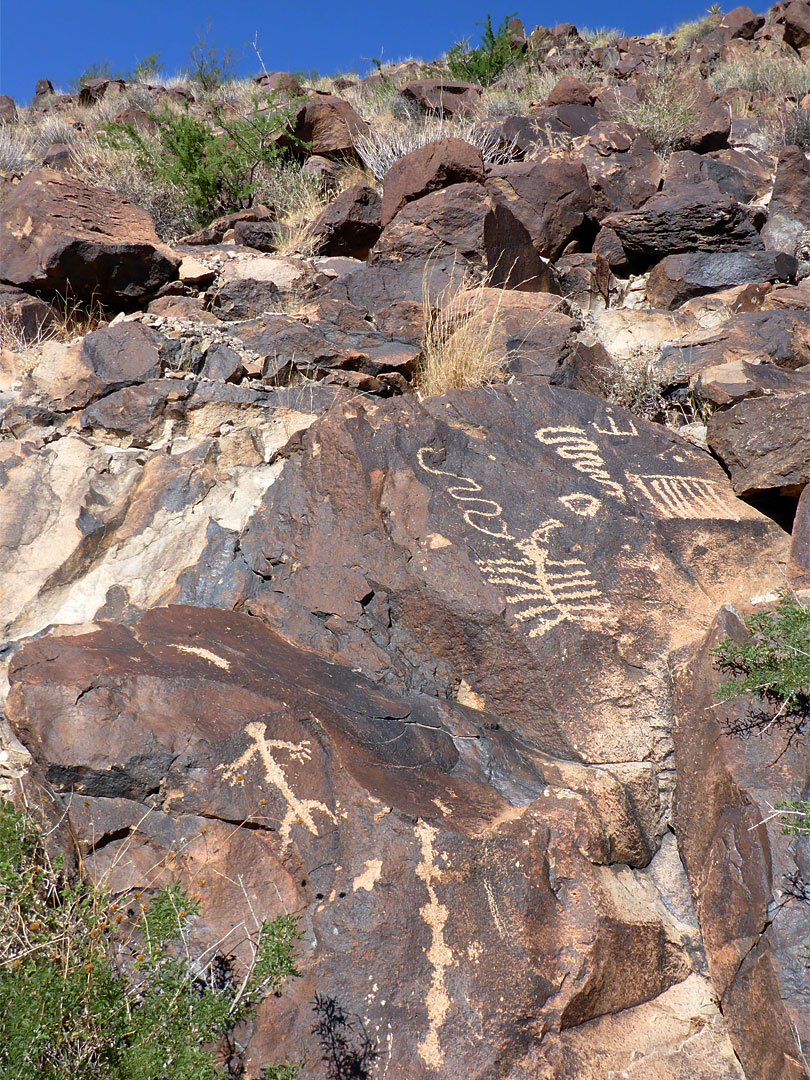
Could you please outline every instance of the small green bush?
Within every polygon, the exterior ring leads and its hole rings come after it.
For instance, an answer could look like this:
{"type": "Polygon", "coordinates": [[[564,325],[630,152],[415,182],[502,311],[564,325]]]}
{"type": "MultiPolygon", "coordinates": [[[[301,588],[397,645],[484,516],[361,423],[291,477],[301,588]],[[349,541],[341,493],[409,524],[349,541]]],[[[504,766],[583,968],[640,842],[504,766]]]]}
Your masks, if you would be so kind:
{"type": "Polygon", "coordinates": [[[236,55],[232,49],[226,48],[221,51],[211,40],[211,18],[206,21],[205,29],[197,28],[197,41],[189,51],[190,62],[184,72],[206,92],[216,89],[235,77],[236,69],[236,55]]]}
{"type": "Polygon", "coordinates": [[[475,24],[484,27],[480,46],[470,48],[468,38],[456,43],[448,50],[446,61],[447,70],[455,78],[476,82],[485,87],[495,82],[518,57],[512,41],[512,36],[509,27],[510,20],[516,17],[517,12],[504,17],[497,29],[493,29],[491,16],[488,12],[485,22],[475,24]]]}
{"type": "MultiPolygon", "coordinates": [[[[225,1074],[215,1062],[211,1047],[270,992],[278,992],[287,979],[298,974],[293,952],[298,935],[296,916],[281,916],[262,925],[255,939],[253,964],[241,979],[231,979],[229,962],[219,955],[204,963],[190,952],[189,925],[201,908],[178,884],[160,890],[133,921],[124,902],[116,902],[105,889],[68,878],[59,862],[51,862],[31,816],[16,811],[9,802],[0,802],[0,1009],[5,1037],[0,1042],[0,1080],[220,1080],[225,1074]]],[[[277,1071],[272,1080],[290,1080],[292,1066],[273,1066],[277,1071]]]]}
{"type": "Polygon", "coordinates": [[[760,734],[773,728],[778,728],[787,733],[789,743],[802,734],[810,720],[810,610],[788,591],[782,590],[774,611],[755,614],[746,619],[745,625],[750,637],[739,643],[728,637],[724,638],[714,651],[716,667],[732,677],[717,688],[717,696],[722,702],[749,695],[759,702],[748,717],[730,724],[731,733],[742,735],[760,734]]]}
{"type": "Polygon", "coordinates": [[[260,170],[278,163],[284,155],[282,136],[289,142],[295,141],[287,132],[296,107],[294,101],[277,102],[275,93],[254,96],[248,115],[226,118],[222,110],[214,109],[214,126],[186,111],[182,113],[165,112],[152,117],[159,125],[159,142],[158,149],[132,125],[112,123],[105,126],[106,138],[112,148],[132,148],[138,153],[140,167],[149,175],[183,192],[194,212],[197,224],[205,225],[221,214],[249,207],[254,203],[260,170]]]}
{"type": "Polygon", "coordinates": [[[615,118],[632,124],[649,139],[654,149],[662,158],[666,158],[674,151],[681,149],[688,144],[690,130],[697,116],[693,99],[689,91],[685,91],[676,81],[674,71],[662,67],[651,73],[640,101],[626,106],[615,118]]]}

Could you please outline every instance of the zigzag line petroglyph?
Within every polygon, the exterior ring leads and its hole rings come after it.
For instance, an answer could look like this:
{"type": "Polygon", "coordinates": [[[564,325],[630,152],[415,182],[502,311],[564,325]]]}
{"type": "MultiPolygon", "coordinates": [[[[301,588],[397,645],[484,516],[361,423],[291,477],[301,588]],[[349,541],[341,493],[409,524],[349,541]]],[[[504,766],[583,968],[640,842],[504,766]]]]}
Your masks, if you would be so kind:
{"type": "Polygon", "coordinates": [[[478,532],[497,539],[513,540],[502,517],[503,509],[495,500],[477,497],[482,490],[482,486],[471,478],[455,474],[428,464],[426,460],[426,455],[437,452],[429,447],[419,449],[418,455],[419,464],[426,471],[434,475],[447,477],[460,482],[447,487],[448,494],[458,502],[463,504],[462,509],[465,522],[478,532]],[[487,522],[497,522],[500,527],[499,531],[476,522],[472,518],[482,519],[487,522]],[[473,508],[473,504],[477,504],[477,508],[473,508]]]}
{"type": "Polygon", "coordinates": [[[717,489],[712,481],[696,476],[651,475],[631,475],[627,477],[636,487],[661,517],[698,520],[719,516],[736,521],[741,520],[717,489]]]}
{"type": "Polygon", "coordinates": [[[418,1051],[427,1065],[437,1068],[443,1063],[444,1056],[439,1039],[439,1031],[444,1022],[451,1003],[445,983],[445,971],[453,964],[453,954],[444,939],[444,929],[449,913],[447,907],[438,901],[434,883],[441,878],[441,869],[435,866],[435,856],[433,844],[438,831],[420,819],[415,828],[415,834],[421,845],[421,862],[415,867],[415,873],[425,884],[429,900],[420,910],[420,915],[431,931],[431,943],[427,956],[433,970],[430,987],[426,996],[428,1027],[425,1037],[418,1045],[418,1051]]]}
{"type": "Polygon", "coordinates": [[[541,428],[535,431],[535,437],[544,445],[552,447],[558,455],[572,464],[573,468],[585,475],[619,498],[624,499],[624,490],[620,484],[611,479],[597,444],[587,436],[581,428],[569,427],[551,427],[541,428]]]}
{"type": "Polygon", "coordinates": [[[477,561],[491,584],[502,587],[507,603],[518,609],[514,615],[518,621],[531,623],[528,637],[542,637],[552,628],[566,621],[574,621],[596,629],[614,620],[609,606],[585,563],[576,558],[550,559],[548,541],[552,531],[563,527],[560,521],[551,519],[533,531],[530,538],[516,542],[515,546],[521,554],[477,561]]]}
{"type": "Polygon", "coordinates": [[[266,738],[267,726],[260,722],[251,722],[246,727],[246,733],[252,740],[252,745],[237,759],[227,766],[219,765],[226,779],[233,780],[255,758],[259,758],[264,766],[264,774],[267,782],[277,788],[287,804],[287,810],[279,828],[283,852],[290,844],[292,824],[304,825],[314,836],[320,835],[312,815],[317,809],[333,822],[337,823],[336,817],[324,803],[311,799],[301,799],[292,790],[284,772],[271,751],[284,749],[292,760],[307,761],[311,758],[310,742],[306,740],[299,744],[287,741],[266,738]]]}

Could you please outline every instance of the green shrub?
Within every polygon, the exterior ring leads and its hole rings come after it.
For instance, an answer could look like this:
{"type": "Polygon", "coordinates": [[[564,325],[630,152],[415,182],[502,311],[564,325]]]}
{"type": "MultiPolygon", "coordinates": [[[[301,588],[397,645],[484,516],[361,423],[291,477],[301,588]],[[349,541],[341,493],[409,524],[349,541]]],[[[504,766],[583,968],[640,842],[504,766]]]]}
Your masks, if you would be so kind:
{"type": "Polygon", "coordinates": [[[190,63],[185,70],[187,76],[197,82],[205,92],[216,89],[235,77],[236,56],[233,50],[226,48],[221,51],[211,40],[211,18],[206,21],[205,31],[197,27],[197,41],[189,51],[190,63]]]}
{"type": "Polygon", "coordinates": [[[59,862],[51,862],[31,816],[18,812],[8,802],[0,802],[0,1010],[5,1033],[0,1045],[0,1079],[5,1080],[155,1080],[217,1080],[225,1075],[215,1062],[211,1047],[269,992],[277,992],[288,978],[297,975],[293,951],[298,934],[296,916],[282,916],[262,924],[253,942],[254,960],[245,976],[231,979],[229,961],[218,955],[206,962],[190,954],[189,927],[201,908],[178,884],[160,890],[135,918],[104,889],[70,879],[59,862]]]}
{"type": "Polygon", "coordinates": [[[215,127],[189,113],[166,112],[152,117],[159,125],[158,148],[131,125],[111,123],[104,127],[108,144],[114,148],[136,150],[141,168],[151,177],[162,181],[183,192],[194,212],[197,224],[205,225],[221,214],[253,206],[260,170],[278,163],[283,156],[282,135],[289,142],[295,142],[287,133],[296,105],[290,101],[279,104],[274,94],[254,96],[249,115],[226,118],[221,110],[214,110],[215,127]]]}
{"type": "Polygon", "coordinates": [[[716,667],[732,677],[717,688],[717,697],[722,701],[750,695],[758,702],[744,720],[731,722],[730,731],[740,735],[760,734],[776,727],[788,734],[788,744],[802,733],[810,720],[810,609],[784,589],[773,612],[758,613],[746,619],[745,625],[749,635],[745,641],[737,642],[729,637],[724,638],[714,651],[716,667]]]}
{"type": "Polygon", "coordinates": [[[453,45],[447,53],[446,64],[447,69],[454,78],[477,82],[485,87],[490,85],[500,77],[509,65],[515,61],[518,55],[513,45],[509,22],[517,13],[506,15],[496,30],[493,29],[491,16],[488,12],[485,22],[475,24],[484,27],[480,46],[469,48],[469,39],[465,39],[453,45]]]}

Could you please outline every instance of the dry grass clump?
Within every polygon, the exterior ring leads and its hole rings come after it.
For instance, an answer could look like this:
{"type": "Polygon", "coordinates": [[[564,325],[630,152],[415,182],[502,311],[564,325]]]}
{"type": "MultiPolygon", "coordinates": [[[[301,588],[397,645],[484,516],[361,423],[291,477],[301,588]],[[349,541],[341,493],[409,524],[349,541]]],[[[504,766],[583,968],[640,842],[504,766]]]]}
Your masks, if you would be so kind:
{"type": "Polygon", "coordinates": [[[428,276],[426,272],[423,285],[424,334],[420,361],[416,375],[417,389],[423,397],[439,395],[453,389],[472,388],[490,385],[505,378],[508,356],[497,332],[500,302],[493,311],[488,301],[489,279],[485,277],[477,281],[466,280],[459,286],[449,285],[432,304],[429,293],[428,276]]]}
{"type": "Polygon", "coordinates": [[[678,84],[674,71],[660,66],[650,77],[639,102],[625,106],[615,118],[633,125],[650,140],[655,150],[663,159],[687,144],[690,130],[697,116],[693,92],[678,84]]]}
{"type": "Polygon", "coordinates": [[[355,150],[368,170],[380,182],[393,164],[406,155],[428,144],[450,136],[461,139],[481,149],[485,162],[492,164],[502,164],[514,159],[516,152],[514,139],[510,144],[504,144],[498,135],[473,118],[460,118],[446,119],[442,117],[425,116],[407,121],[390,119],[388,123],[379,123],[366,134],[358,136],[355,143],[355,150]]]}
{"type": "Polygon", "coordinates": [[[700,43],[713,31],[719,20],[718,15],[708,14],[700,18],[680,24],[674,32],[675,42],[677,47],[684,50],[700,43]]]}
{"type": "Polygon", "coordinates": [[[732,89],[740,89],[755,93],[765,93],[778,99],[800,99],[810,91],[810,61],[788,56],[779,56],[761,52],[752,52],[746,55],[742,54],[718,64],[708,80],[715,92],[722,93],[732,89]]]}
{"type": "Polygon", "coordinates": [[[593,28],[583,27],[578,29],[579,35],[583,40],[587,41],[594,47],[608,47],[614,45],[621,38],[625,36],[624,31],[615,28],[602,26],[593,28]]]}
{"type": "Polygon", "coordinates": [[[606,400],[623,407],[644,419],[653,421],[666,414],[666,404],[663,397],[663,385],[660,372],[657,367],[655,356],[638,346],[628,358],[613,358],[610,368],[603,369],[600,381],[606,400]]]}

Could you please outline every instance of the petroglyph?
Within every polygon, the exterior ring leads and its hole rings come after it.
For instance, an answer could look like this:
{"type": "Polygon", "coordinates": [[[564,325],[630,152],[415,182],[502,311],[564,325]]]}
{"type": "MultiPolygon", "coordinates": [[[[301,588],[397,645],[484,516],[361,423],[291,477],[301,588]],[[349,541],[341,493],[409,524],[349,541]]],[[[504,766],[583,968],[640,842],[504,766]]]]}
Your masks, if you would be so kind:
{"type": "Polygon", "coordinates": [[[591,425],[595,431],[601,434],[609,436],[621,436],[638,437],[638,432],[632,421],[629,417],[624,420],[624,426],[620,427],[616,423],[612,415],[607,415],[608,428],[602,428],[594,421],[591,425]]]}
{"type": "Polygon", "coordinates": [[[357,892],[361,888],[369,892],[373,891],[374,886],[381,876],[382,860],[378,859],[366,861],[364,871],[353,879],[353,892],[357,892]]]}
{"type": "Polygon", "coordinates": [[[502,587],[507,603],[518,609],[515,616],[519,621],[531,623],[528,633],[530,637],[541,637],[554,627],[565,621],[574,621],[595,629],[614,621],[610,608],[586,564],[578,558],[551,559],[549,551],[549,537],[554,530],[562,528],[562,522],[552,518],[533,531],[528,539],[518,541],[515,546],[521,554],[478,561],[491,584],[502,587]]]}
{"type": "Polygon", "coordinates": [[[566,508],[578,516],[590,518],[595,516],[602,504],[600,500],[593,496],[582,493],[577,493],[566,496],[562,496],[558,499],[566,508]]]}
{"type": "Polygon", "coordinates": [[[662,475],[630,475],[628,478],[649,503],[658,515],[664,518],[693,519],[693,520],[720,517],[736,521],[741,520],[718,490],[713,482],[698,476],[674,476],[662,475]]]}
{"type": "Polygon", "coordinates": [[[439,1038],[439,1032],[449,1010],[451,1002],[445,983],[445,972],[453,964],[453,954],[444,941],[444,929],[448,916],[448,908],[438,901],[434,883],[440,880],[442,871],[435,865],[434,842],[437,830],[420,820],[414,830],[421,847],[421,862],[415,867],[415,873],[425,884],[429,900],[420,910],[420,916],[431,930],[431,943],[427,956],[433,970],[431,984],[426,997],[428,1028],[424,1039],[417,1045],[420,1055],[427,1065],[437,1068],[443,1063],[444,1057],[439,1038]]]}
{"type": "Polygon", "coordinates": [[[168,646],[184,653],[194,655],[207,660],[223,670],[229,670],[231,665],[227,660],[208,650],[200,647],[189,646],[172,643],[168,646]]]}
{"type": "Polygon", "coordinates": [[[471,478],[452,473],[428,464],[427,455],[437,452],[430,447],[420,448],[418,455],[419,464],[426,471],[434,475],[446,477],[460,482],[447,487],[448,494],[462,505],[462,511],[465,522],[478,532],[497,539],[513,539],[502,516],[503,511],[501,505],[494,500],[477,497],[482,490],[481,485],[471,478]],[[495,531],[494,522],[500,527],[495,531]]]}
{"type": "Polygon", "coordinates": [[[570,427],[548,427],[535,430],[535,436],[539,442],[554,449],[559,456],[570,462],[574,469],[582,473],[620,499],[624,499],[624,490],[620,484],[611,479],[597,444],[580,428],[570,427]]]}
{"type": "Polygon", "coordinates": [[[493,922],[499,935],[502,939],[507,937],[507,929],[497,904],[491,883],[486,879],[483,880],[484,888],[493,922]]]}
{"type": "Polygon", "coordinates": [[[310,742],[306,740],[299,744],[288,741],[266,738],[267,726],[260,722],[251,722],[246,727],[246,733],[252,740],[252,745],[237,759],[228,766],[220,765],[225,779],[234,780],[250,762],[257,758],[262,762],[266,782],[277,788],[287,804],[287,810],[279,828],[283,852],[290,845],[291,829],[294,824],[304,825],[315,837],[319,835],[313,815],[317,809],[336,825],[337,820],[333,812],[323,803],[317,800],[299,798],[292,789],[284,771],[274,755],[273,751],[285,751],[292,761],[307,761],[311,758],[310,742]]]}

